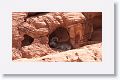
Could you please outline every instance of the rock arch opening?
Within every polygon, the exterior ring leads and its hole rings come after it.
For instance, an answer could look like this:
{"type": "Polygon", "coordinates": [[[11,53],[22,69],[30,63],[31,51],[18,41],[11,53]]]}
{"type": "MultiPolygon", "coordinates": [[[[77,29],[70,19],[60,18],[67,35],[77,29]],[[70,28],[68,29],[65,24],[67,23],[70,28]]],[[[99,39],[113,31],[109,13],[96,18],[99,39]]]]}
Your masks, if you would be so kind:
{"type": "Polygon", "coordinates": [[[22,42],[21,47],[31,45],[34,40],[35,39],[30,36],[26,34],[22,37],[24,37],[24,40],[22,40],[21,44],[22,42]]]}
{"type": "Polygon", "coordinates": [[[53,31],[49,36],[49,45],[50,47],[55,49],[64,51],[72,49],[72,46],[70,42],[70,38],[69,33],[67,29],[63,27],[59,27],[53,31]]]}

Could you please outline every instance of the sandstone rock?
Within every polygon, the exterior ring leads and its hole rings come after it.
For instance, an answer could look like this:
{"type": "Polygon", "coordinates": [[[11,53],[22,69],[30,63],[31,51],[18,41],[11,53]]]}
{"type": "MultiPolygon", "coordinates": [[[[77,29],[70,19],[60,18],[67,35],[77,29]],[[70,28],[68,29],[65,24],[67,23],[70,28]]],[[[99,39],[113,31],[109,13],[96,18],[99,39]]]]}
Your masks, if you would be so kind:
{"type": "Polygon", "coordinates": [[[82,12],[84,16],[88,19],[91,19],[97,16],[103,15],[102,14],[102,12],[82,12]]]}
{"type": "Polygon", "coordinates": [[[26,21],[28,23],[35,26],[36,29],[48,27],[44,20],[42,16],[38,16],[40,17],[35,17],[27,18],[26,21]]]}
{"type": "Polygon", "coordinates": [[[22,57],[25,58],[31,58],[35,57],[44,56],[51,53],[56,52],[54,51],[50,48],[49,49],[48,45],[41,44],[37,43],[33,44],[30,44],[32,45],[22,47],[21,51],[22,53],[22,57]]]}
{"type": "Polygon", "coordinates": [[[36,27],[32,25],[25,22],[26,23],[21,24],[21,26],[19,28],[20,33],[23,34],[27,34],[34,38],[37,38],[41,36],[45,36],[48,35],[48,28],[42,28],[36,29],[36,27]]]}
{"type": "Polygon", "coordinates": [[[14,60],[22,58],[22,54],[20,50],[15,48],[12,48],[12,60],[14,60]]]}
{"type": "Polygon", "coordinates": [[[65,12],[67,13],[63,13],[62,16],[63,20],[65,24],[65,26],[67,26],[79,23],[84,23],[84,22],[86,19],[84,15],[80,12],[65,12]]]}
{"type": "Polygon", "coordinates": [[[26,16],[27,18],[27,13],[23,12],[13,12],[12,15],[12,43],[13,41],[12,45],[13,47],[17,47],[20,48],[21,46],[21,42],[23,38],[22,35],[19,34],[19,32],[18,28],[21,24],[22,23],[24,22],[25,18],[26,16]]]}
{"type": "Polygon", "coordinates": [[[93,26],[89,25],[88,23],[84,24],[79,23],[77,24],[72,25],[69,27],[71,27],[69,31],[70,37],[71,40],[70,40],[74,48],[77,48],[84,45],[91,37],[93,30],[93,26]]]}
{"type": "Polygon", "coordinates": [[[33,61],[54,62],[56,61],[61,62],[93,62],[100,61],[102,60],[101,53],[101,44],[102,43],[98,44],[100,42],[102,42],[102,14],[99,12],[54,12],[49,12],[51,13],[45,12],[13,12],[12,15],[12,42],[13,54],[13,60],[17,59],[20,61],[22,59],[26,61],[33,61]],[[73,50],[71,50],[65,51],[56,49],[49,46],[50,41],[52,37],[56,37],[58,38],[57,45],[61,43],[61,46],[63,46],[62,43],[69,43],[72,47],[73,50]],[[88,44],[90,45],[86,46],[84,46],[88,44]],[[90,43],[87,42],[91,41],[90,42],[90,43]]]}
{"type": "Polygon", "coordinates": [[[50,54],[42,57],[30,59],[19,59],[14,62],[19,61],[33,61],[37,62],[35,61],[42,62],[101,62],[102,60],[102,52],[101,54],[102,50],[101,52],[102,48],[102,44],[100,43],[97,44],[89,45],[83,47],[79,49],[76,49],[63,52],[60,53],[50,54]]]}
{"type": "Polygon", "coordinates": [[[19,34],[19,30],[18,30],[17,26],[13,26],[12,29],[12,47],[19,48],[21,47],[21,42],[23,39],[23,37],[19,34]]]}
{"type": "Polygon", "coordinates": [[[93,24],[94,31],[97,29],[102,29],[102,15],[98,15],[100,16],[95,16],[95,17],[89,20],[89,22],[93,24]]]}
{"type": "Polygon", "coordinates": [[[26,12],[13,12],[12,15],[12,21],[13,21],[12,25],[17,26],[19,24],[20,24],[25,21],[26,16],[27,18],[28,13],[26,12]]]}
{"type": "Polygon", "coordinates": [[[93,27],[94,29],[98,28],[102,28],[102,12],[83,12],[83,13],[86,17],[88,22],[93,24],[93,27]]]}
{"type": "Polygon", "coordinates": [[[101,61],[102,56],[101,55],[101,50],[102,46],[101,48],[101,43],[97,44],[89,45],[83,47],[80,49],[76,49],[63,52],[52,55],[54,54],[51,55],[49,55],[42,57],[40,57],[42,58],[37,61],[41,60],[39,61],[43,60],[41,61],[52,62],[90,62],[101,61]]]}
{"type": "Polygon", "coordinates": [[[94,41],[101,41],[102,43],[102,31],[103,30],[99,29],[97,30],[92,33],[91,40],[94,41]]]}
{"type": "Polygon", "coordinates": [[[41,37],[38,39],[41,44],[48,44],[49,40],[47,36],[43,36],[45,37],[41,37]]]}

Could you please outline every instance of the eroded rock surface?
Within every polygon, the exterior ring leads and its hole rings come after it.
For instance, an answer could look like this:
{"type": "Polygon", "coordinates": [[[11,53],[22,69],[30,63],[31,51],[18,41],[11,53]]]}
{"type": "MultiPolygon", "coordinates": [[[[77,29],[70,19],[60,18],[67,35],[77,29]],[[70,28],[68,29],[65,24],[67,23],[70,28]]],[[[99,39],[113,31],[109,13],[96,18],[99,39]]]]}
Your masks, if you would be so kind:
{"type": "Polygon", "coordinates": [[[12,39],[13,55],[12,59],[18,61],[26,60],[27,61],[26,59],[33,61],[37,59],[37,61],[53,62],[57,61],[57,62],[61,61],[68,62],[82,62],[101,61],[102,59],[101,55],[102,53],[101,49],[102,35],[102,13],[100,12],[33,12],[13,12],[12,15],[12,39]],[[65,44],[70,45],[69,48],[70,46],[72,50],[67,49],[63,50],[59,50],[65,47],[64,46],[65,44]],[[55,49],[53,46],[51,49],[50,44],[51,43],[55,45],[55,49]],[[58,48],[58,46],[63,46],[62,48],[58,48]],[[90,44],[87,42],[93,42],[90,44]],[[56,40],[52,38],[57,38],[56,40]],[[91,44],[93,44],[94,42],[94,45],[91,44]]]}
{"type": "Polygon", "coordinates": [[[18,61],[33,61],[48,62],[97,62],[102,61],[102,52],[101,54],[102,50],[101,47],[102,49],[102,44],[100,43],[97,44],[87,45],[83,47],[79,48],[81,49],[77,49],[69,50],[64,52],[58,53],[60,52],[52,54],[51,54],[41,57],[34,58],[30,59],[25,59],[27,58],[15,60],[15,62],[18,61]]]}

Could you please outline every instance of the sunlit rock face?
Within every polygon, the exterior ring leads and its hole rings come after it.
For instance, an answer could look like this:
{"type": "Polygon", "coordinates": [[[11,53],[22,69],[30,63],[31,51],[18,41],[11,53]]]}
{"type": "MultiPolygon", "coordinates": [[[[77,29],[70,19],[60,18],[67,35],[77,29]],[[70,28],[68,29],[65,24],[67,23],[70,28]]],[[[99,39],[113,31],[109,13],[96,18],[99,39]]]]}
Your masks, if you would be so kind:
{"type": "Polygon", "coordinates": [[[102,51],[101,53],[102,41],[102,13],[100,12],[13,12],[12,15],[12,50],[13,52],[12,59],[16,61],[20,61],[24,60],[31,61],[36,59],[36,61],[45,62],[49,61],[52,62],[56,61],[71,62],[83,62],[88,61],[86,62],[93,61],[102,61],[102,55],[101,57],[102,51]],[[87,49],[85,48],[89,46],[89,48],[87,49]],[[67,56],[70,55],[70,58],[67,56]],[[85,55],[82,54],[85,53],[85,55]],[[45,59],[48,58],[50,59],[45,59]]]}

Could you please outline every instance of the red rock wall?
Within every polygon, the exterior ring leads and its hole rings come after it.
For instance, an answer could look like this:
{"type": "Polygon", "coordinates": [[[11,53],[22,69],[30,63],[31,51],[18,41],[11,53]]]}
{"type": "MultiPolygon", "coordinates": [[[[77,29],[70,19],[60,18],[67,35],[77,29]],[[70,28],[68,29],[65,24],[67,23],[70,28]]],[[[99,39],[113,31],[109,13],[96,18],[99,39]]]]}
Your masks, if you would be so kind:
{"type": "MultiPolygon", "coordinates": [[[[102,40],[102,30],[102,13],[98,12],[82,12],[84,13],[78,12],[58,12],[44,13],[20,12],[13,12],[12,15],[12,38],[13,56],[12,60],[19,58],[31,58],[40,56],[44,56],[48,54],[52,54],[52,53],[56,52],[56,51],[50,48],[48,42],[49,44],[49,35],[53,33],[57,28],[62,27],[66,29],[70,36],[65,36],[64,30],[62,36],[64,36],[66,37],[64,38],[62,37],[60,41],[65,41],[69,39],[70,42],[73,47],[74,48],[78,48],[84,45],[86,45],[89,40],[95,41],[93,40],[100,41],[102,40]],[[27,35],[31,37],[27,39],[26,40],[30,40],[29,41],[25,41],[25,39],[26,38],[25,35],[27,35]],[[33,38],[33,42],[29,42],[32,40],[33,38]],[[29,44],[31,45],[26,45],[29,44]],[[98,36],[99,34],[99,38],[98,36]]],[[[57,36],[57,33],[59,37],[60,37],[59,33],[55,32],[57,36]]]]}

